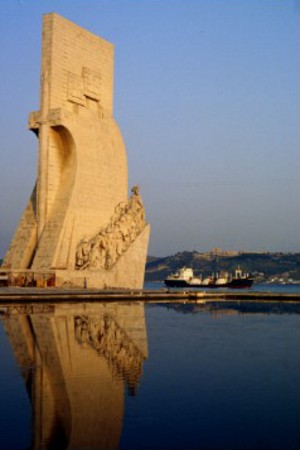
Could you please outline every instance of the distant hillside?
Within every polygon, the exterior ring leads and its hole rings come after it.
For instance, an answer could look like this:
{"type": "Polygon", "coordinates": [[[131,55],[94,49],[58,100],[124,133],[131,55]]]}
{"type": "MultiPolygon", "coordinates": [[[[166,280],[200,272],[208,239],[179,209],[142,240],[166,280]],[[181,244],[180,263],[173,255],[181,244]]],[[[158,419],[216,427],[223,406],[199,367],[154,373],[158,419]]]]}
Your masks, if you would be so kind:
{"type": "Polygon", "coordinates": [[[241,253],[233,256],[223,255],[217,255],[210,253],[188,252],[181,252],[174,255],[162,258],[152,258],[147,261],[146,270],[146,281],[162,281],[167,276],[179,268],[185,266],[193,268],[196,274],[201,273],[206,275],[223,270],[228,271],[233,271],[237,266],[241,267],[243,271],[254,274],[259,281],[272,281],[273,277],[282,278],[284,282],[290,279],[300,281],[300,253],[290,254],[292,253],[241,253]]]}
{"type": "MultiPolygon", "coordinates": [[[[193,268],[196,275],[200,273],[204,275],[209,275],[213,272],[220,272],[221,270],[232,271],[239,265],[243,271],[253,274],[257,281],[266,282],[284,282],[295,281],[300,283],[300,253],[243,253],[232,256],[215,255],[210,253],[188,252],[186,251],[162,258],[151,256],[147,258],[145,281],[162,281],[169,275],[181,267],[185,266],[193,268]]],[[[4,260],[0,259],[0,266],[4,260]]]]}
{"type": "Polygon", "coordinates": [[[152,262],[157,260],[161,258],[158,257],[150,256],[147,256],[147,262],[152,262]]]}

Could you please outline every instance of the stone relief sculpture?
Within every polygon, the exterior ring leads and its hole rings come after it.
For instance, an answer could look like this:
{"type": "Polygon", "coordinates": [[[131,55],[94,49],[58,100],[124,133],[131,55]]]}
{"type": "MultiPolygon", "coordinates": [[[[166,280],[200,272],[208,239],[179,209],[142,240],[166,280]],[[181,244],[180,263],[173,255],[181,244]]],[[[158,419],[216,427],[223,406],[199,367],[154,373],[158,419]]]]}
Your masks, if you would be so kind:
{"type": "Polygon", "coordinates": [[[83,238],[78,245],[76,250],[75,267],[78,270],[93,269],[103,269],[107,270],[111,269],[118,259],[128,248],[146,226],[144,205],[140,194],[140,190],[139,186],[134,186],[131,190],[132,195],[127,203],[122,202],[117,205],[108,225],[100,230],[98,234],[89,240],[83,238]]]}

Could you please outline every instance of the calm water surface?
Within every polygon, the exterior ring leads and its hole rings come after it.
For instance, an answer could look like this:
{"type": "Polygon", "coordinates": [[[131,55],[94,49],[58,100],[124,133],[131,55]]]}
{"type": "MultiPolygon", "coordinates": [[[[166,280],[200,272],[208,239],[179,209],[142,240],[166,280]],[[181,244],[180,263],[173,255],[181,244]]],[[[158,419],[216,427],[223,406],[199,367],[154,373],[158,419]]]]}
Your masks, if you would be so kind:
{"type": "MultiPolygon", "coordinates": [[[[300,293],[300,284],[269,284],[265,283],[257,284],[255,282],[249,290],[249,291],[258,292],[263,292],[286,293],[300,293]]],[[[157,281],[155,282],[145,282],[145,289],[154,290],[163,289],[167,289],[163,281],[157,281]]],[[[219,290],[209,290],[209,292],[219,292],[223,290],[224,292],[232,291],[232,289],[224,288],[217,289],[219,290]]],[[[182,288],[168,288],[175,290],[182,290],[182,288]]],[[[207,288],[198,288],[201,292],[201,290],[207,291],[207,288]]],[[[249,289],[242,289],[241,292],[247,292],[249,289]]],[[[186,291],[190,289],[195,290],[196,288],[185,288],[186,291]]],[[[237,292],[237,289],[233,289],[234,292],[237,292]]]]}
{"type": "Polygon", "coordinates": [[[300,305],[292,304],[222,303],[211,305],[180,304],[156,305],[152,304],[115,302],[109,303],[36,304],[32,307],[13,305],[0,307],[0,449],[7,449],[114,449],[288,450],[299,450],[300,444],[300,305]]]}

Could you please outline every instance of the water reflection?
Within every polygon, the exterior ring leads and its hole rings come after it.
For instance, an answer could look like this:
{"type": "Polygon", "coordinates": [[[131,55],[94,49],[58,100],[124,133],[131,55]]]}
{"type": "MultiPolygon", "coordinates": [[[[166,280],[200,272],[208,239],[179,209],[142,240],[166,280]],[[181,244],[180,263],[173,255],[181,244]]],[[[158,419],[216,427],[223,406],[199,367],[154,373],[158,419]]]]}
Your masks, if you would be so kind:
{"type": "Polygon", "coordinates": [[[300,302],[290,302],[274,301],[270,300],[266,301],[233,301],[227,300],[225,301],[215,301],[203,303],[175,303],[165,304],[161,303],[160,306],[175,310],[179,313],[188,314],[193,314],[207,312],[213,315],[214,318],[219,318],[226,315],[233,315],[238,314],[242,315],[269,314],[300,314],[300,302]]]}
{"type": "Polygon", "coordinates": [[[33,426],[32,449],[39,449],[109,449],[118,448],[121,435],[124,412],[124,390],[127,385],[130,394],[135,395],[142,372],[143,363],[148,354],[144,307],[142,303],[125,304],[117,303],[90,303],[92,304],[12,305],[1,308],[3,324],[22,374],[32,404],[33,416],[33,426]]]}

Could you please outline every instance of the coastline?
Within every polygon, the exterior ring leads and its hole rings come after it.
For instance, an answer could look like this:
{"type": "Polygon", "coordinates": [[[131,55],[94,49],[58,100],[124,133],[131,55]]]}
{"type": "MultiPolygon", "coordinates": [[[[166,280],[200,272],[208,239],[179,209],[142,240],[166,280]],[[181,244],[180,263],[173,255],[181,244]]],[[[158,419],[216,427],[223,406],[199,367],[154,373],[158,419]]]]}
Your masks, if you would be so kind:
{"type": "Polygon", "coordinates": [[[250,290],[223,290],[219,289],[206,291],[201,289],[174,289],[170,288],[133,290],[125,289],[111,289],[101,290],[97,289],[65,288],[57,288],[53,287],[43,288],[3,287],[0,290],[0,304],[15,303],[15,302],[28,303],[53,302],[103,301],[112,302],[120,301],[133,302],[137,301],[148,302],[192,302],[203,303],[219,301],[229,301],[243,302],[247,301],[256,302],[300,302],[300,288],[298,292],[285,292],[250,290]]]}

